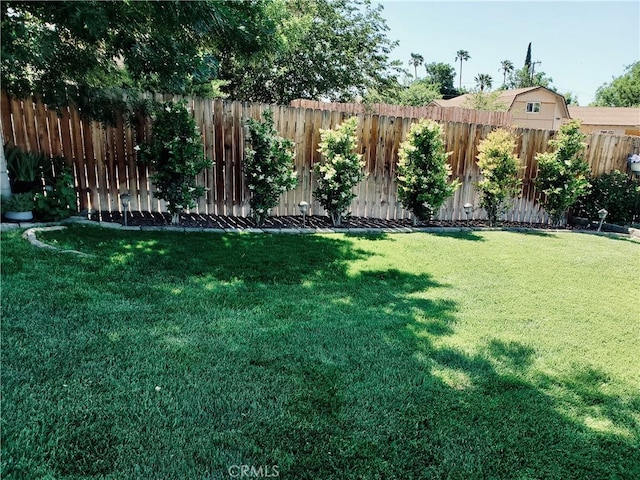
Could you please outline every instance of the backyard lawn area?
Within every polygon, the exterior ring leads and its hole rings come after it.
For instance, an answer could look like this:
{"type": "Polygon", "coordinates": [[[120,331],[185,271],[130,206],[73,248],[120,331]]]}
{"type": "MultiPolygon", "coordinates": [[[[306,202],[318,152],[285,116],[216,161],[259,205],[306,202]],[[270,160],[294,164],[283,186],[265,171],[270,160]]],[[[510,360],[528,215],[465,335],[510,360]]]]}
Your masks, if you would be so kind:
{"type": "Polygon", "coordinates": [[[281,478],[292,479],[640,479],[640,242],[578,233],[485,231],[453,234],[318,235],[127,232],[88,226],[70,226],[66,231],[39,233],[44,242],[89,253],[89,257],[34,248],[15,231],[2,232],[1,256],[2,288],[2,452],[0,476],[4,479],[56,478],[163,479],[281,478]]]}

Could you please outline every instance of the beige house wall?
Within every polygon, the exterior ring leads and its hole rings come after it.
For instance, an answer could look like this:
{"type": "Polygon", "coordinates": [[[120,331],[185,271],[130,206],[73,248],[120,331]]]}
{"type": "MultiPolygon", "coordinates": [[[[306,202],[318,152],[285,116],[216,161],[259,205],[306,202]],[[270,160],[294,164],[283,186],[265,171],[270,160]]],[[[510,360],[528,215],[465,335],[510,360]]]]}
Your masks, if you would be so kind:
{"type": "Polygon", "coordinates": [[[567,119],[559,102],[557,95],[545,90],[541,89],[534,91],[525,93],[518,96],[509,110],[513,117],[513,124],[519,127],[550,130],[556,130],[567,119]],[[536,113],[526,111],[526,107],[529,102],[540,102],[540,112],[536,113]]]}
{"type": "Polygon", "coordinates": [[[585,133],[589,134],[594,133],[606,133],[618,136],[623,135],[633,135],[637,136],[640,135],[640,125],[635,126],[613,125],[598,125],[582,124],[580,130],[585,133]]]}

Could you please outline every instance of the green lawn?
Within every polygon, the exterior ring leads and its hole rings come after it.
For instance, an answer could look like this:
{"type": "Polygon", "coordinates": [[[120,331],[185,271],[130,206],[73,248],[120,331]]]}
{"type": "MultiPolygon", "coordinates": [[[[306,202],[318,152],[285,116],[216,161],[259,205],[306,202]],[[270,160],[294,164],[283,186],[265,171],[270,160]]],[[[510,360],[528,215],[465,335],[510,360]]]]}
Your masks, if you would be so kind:
{"type": "Polygon", "coordinates": [[[86,257],[35,249],[15,232],[2,233],[2,478],[216,479],[240,478],[241,465],[254,466],[254,473],[286,479],[640,479],[640,315],[638,309],[640,242],[582,234],[485,232],[452,235],[406,234],[380,236],[125,232],[79,226],[38,236],[43,240],[95,255],[86,257]]]}

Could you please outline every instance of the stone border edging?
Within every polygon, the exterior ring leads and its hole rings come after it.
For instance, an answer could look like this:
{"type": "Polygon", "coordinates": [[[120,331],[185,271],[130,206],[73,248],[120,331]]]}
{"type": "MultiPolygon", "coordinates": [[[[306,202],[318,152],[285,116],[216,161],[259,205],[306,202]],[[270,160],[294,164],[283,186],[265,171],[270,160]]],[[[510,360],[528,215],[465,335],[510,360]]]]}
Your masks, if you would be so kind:
{"type": "Polygon", "coordinates": [[[68,253],[86,257],[93,257],[94,255],[89,254],[75,250],[65,250],[43,242],[36,238],[36,232],[45,231],[57,231],[66,229],[66,226],[58,225],[57,226],[35,227],[27,229],[22,235],[22,238],[27,240],[31,244],[36,247],[55,251],[61,253],[68,253]]]}

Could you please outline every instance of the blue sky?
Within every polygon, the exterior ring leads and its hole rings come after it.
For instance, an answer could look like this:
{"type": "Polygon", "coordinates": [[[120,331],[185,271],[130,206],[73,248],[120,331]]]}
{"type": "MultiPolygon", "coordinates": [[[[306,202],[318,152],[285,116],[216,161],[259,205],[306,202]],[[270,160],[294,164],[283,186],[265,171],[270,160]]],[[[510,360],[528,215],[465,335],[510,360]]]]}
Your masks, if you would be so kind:
{"type": "MultiPolygon", "coordinates": [[[[384,6],[382,14],[390,28],[386,37],[400,42],[391,54],[391,58],[401,60],[407,68],[411,52],[422,54],[426,62],[443,62],[451,64],[456,70],[455,86],[458,85],[459,62],[455,62],[456,50],[466,49],[472,57],[462,65],[462,84],[468,88],[475,87],[474,77],[480,72],[492,75],[494,89],[502,84],[503,76],[500,67],[501,60],[510,59],[516,68],[523,67],[528,43],[532,41],[532,60],[542,62],[535,67],[553,79],[552,85],[561,93],[572,92],[577,96],[580,105],[585,106],[592,102],[597,88],[603,84],[624,73],[625,66],[640,61],[640,2],[636,0],[619,2],[573,1],[488,1],[372,0],[374,5],[378,3],[384,6]]],[[[425,73],[424,67],[419,67],[418,74],[421,78],[425,73]]]]}

